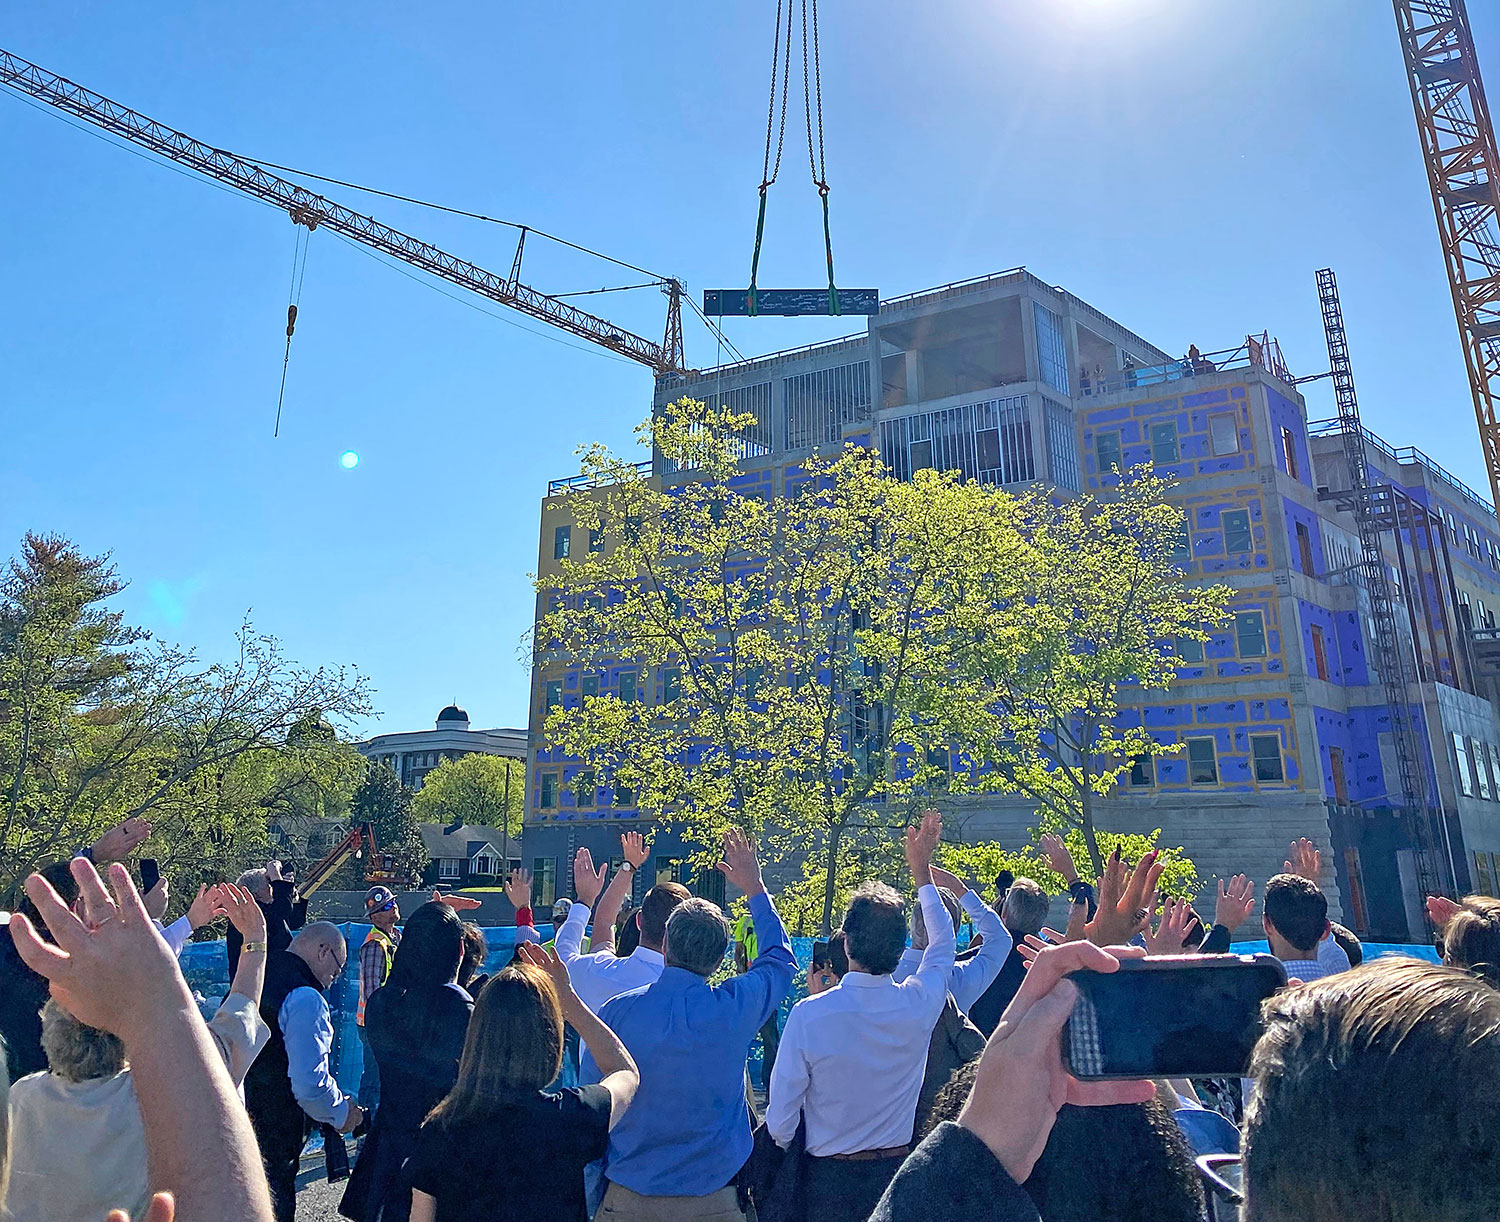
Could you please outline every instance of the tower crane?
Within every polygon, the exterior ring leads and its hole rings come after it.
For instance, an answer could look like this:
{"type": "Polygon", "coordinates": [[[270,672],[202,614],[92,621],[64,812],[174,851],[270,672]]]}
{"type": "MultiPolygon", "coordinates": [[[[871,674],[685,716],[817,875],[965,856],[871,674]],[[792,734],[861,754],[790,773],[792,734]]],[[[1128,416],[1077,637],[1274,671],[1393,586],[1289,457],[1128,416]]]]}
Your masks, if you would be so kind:
{"type": "Polygon", "coordinates": [[[205,144],[13,54],[0,49],[0,83],[200,173],[286,210],[293,222],[311,231],[321,226],[651,368],[658,377],[685,371],[681,311],[683,285],[670,277],[658,281],[669,299],[663,341],[653,342],[523,283],[519,280],[526,229],[522,230],[510,276],[500,276],[343,206],[275,174],[256,162],[205,144]]]}
{"type": "Polygon", "coordinates": [[[1394,9],[1471,389],[1492,497],[1500,506],[1500,162],[1464,0],[1394,0],[1394,9]]]}

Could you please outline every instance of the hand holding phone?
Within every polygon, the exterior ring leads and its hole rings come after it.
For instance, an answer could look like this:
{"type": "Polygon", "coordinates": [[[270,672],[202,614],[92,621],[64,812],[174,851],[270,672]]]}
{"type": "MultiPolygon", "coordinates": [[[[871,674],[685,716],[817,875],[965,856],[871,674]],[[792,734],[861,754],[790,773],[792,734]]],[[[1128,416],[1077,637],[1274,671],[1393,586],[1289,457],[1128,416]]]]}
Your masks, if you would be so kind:
{"type": "Polygon", "coordinates": [[[158,860],[151,858],[141,858],[140,863],[141,891],[143,895],[153,891],[161,877],[158,860]]]}

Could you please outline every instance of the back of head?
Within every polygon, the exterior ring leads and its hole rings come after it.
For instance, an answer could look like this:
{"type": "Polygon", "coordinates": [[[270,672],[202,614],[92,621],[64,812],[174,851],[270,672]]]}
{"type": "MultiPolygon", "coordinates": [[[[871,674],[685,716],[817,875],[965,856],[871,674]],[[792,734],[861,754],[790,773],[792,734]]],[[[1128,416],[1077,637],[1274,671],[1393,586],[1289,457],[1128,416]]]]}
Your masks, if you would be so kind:
{"type": "Polygon", "coordinates": [[[1330,922],[1330,935],[1335,942],[1345,953],[1349,960],[1351,968],[1359,966],[1363,960],[1363,953],[1362,944],[1357,936],[1348,928],[1338,922],[1330,922]]]}
{"type": "Polygon", "coordinates": [[[464,952],[463,923],[452,908],[445,904],[429,902],[421,905],[405,924],[386,985],[398,995],[413,990],[441,987],[456,980],[464,952]]]}
{"type": "MultiPolygon", "coordinates": [[[[77,901],[79,894],[77,882],[72,876],[70,862],[64,861],[51,863],[37,871],[56,891],[63,903],[71,907],[77,901]]],[[[43,939],[51,940],[50,932],[41,918],[39,911],[26,893],[21,890],[17,911],[27,917],[33,927],[43,939]]]]}
{"type": "Polygon", "coordinates": [[[722,963],[730,941],[730,926],[718,906],[705,899],[694,897],[680,903],[671,913],[666,924],[664,951],[664,960],[667,966],[682,968],[708,978],[722,963]]]}
{"type": "MultiPolygon", "coordinates": [[[[917,949],[925,949],[928,943],[928,937],[920,901],[914,901],[911,910],[911,938],[912,946],[917,949]]],[[[961,924],[962,910],[956,895],[945,887],[938,887],[937,891],[950,918],[956,936],[961,924]]]]}
{"type": "Polygon", "coordinates": [[[434,1109],[431,1119],[451,1126],[494,1114],[500,1107],[537,1092],[554,1079],[562,1065],[563,1021],[558,995],[546,972],[527,963],[519,963],[503,969],[484,986],[475,1002],[460,1063],[458,1079],[450,1094],[434,1109]]]}
{"type": "Polygon", "coordinates": [[[52,1073],[66,1081],[76,1083],[114,1077],[125,1066],[124,1045],[116,1036],[81,1023],[58,1004],[56,1000],[49,998],[42,1009],[42,1046],[52,1073]]]}
{"type": "Polygon", "coordinates": [[[1039,933],[1045,924],[1050,905],[1050,899],[1044,889],[1032,879],[1023,876],[1015,878],[1007,892],[1001,912],[1002,921],[1017,943],[1026,935],[1039,933]]]}
{"type": "Polygon", "coordinates": [[[663,946],[667,922],[674,909],[691,897],[690,892],[680,884],[672,882],[657,883],[647,894],[641,906],[640,915],[640,943],[652,949],[659,949],[663,946]]]}
{"type": "Polygon", "coordinates": [[[315,963],[319,952],[323,947],[337,947],[345,945],[343,933],[336,924],[324,921],[318,921],[307,924],[294,935],[288,949],[310,964],[315,963]]]}
{"type": "Polygon", "coordinates": [[[629,955],[638,947],[640,942],[639,909],[631,907],[622,912],[616,923],[616,955],[623,957],[629,955]]]}
{"type": "Polygon", "coordinates": [[[463,954],[457,982],[465,988],[483,966],[488,956],[488,944],[481,927],[472,922],[464,922],[462,926],[463,936],[463,954]]]}
{"type": "Polygon", "coordinates": [[[907,924],[904,904],[899,894],[887,884],[867,880],[852,896],[842,923],[845,950],[850,960],[876,976],[894,973],[907,942],[907,924]]]}
{"type": "Polygon", "coordinates": [[[244,871],[239,877],[237,881],[238,886],[248,891],[256,898],[262,902],[266,902],[270,899],[272,892],[266,869],[262,867],[244,871]]]}
{"type": "Polygon", "coordinates": [[[1333,1222],[1337,1219],[1379,1218],[1389,1222],[1473,1222],[1494,1218],[1496,1185],[1500,1175],[1500,993],[1462,969],[1388,956],[1354,970],[1280,992],[1264,1006],[1266,1029],[1255,1049],[1249,1071],[1256,1087],[1246,1112],[1245,1143],[1246,1218],[1255,1222],[1333,1222]]]}
{"type": "Polygon", "coordinates": [[[1443,929],[1443,958],[1445,963],[1469,969],[1484,977],[1493,987],[1500,988],[1500,899],[1472,894],[1464,899],[1460,908],[1443,929]]]}
{"type": "Polygon", "coordinates": [[[1279,935],[1308,958],[1314,957],[1317,945],[1327,930],[1327,899],[1315,883],[1299,875],[1282,873],[1272,877],[1266,885],[1263,910],[1265,920],[1272,924],[1279,935]]]}

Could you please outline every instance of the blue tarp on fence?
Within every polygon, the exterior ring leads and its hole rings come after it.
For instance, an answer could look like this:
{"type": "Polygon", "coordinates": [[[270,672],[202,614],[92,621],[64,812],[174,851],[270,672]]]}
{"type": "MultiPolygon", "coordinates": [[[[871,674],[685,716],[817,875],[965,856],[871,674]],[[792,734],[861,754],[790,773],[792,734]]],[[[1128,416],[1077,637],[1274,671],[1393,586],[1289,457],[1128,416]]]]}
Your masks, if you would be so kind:
{"type": "MultiPolygon", "coordinates": [[[[334,1063],[336,1077],[344,1091],[357,1093],[362,1066],[362,1048],[357,1033],[355,1019],[359,991],[358,952],[371,926],[361,923],[340,924],[350,951],[345,971],[328,993],[335,1027],[334,1063]]],[[[223,941],[189,943],[181,958],[181,967],[206,1017],[212,1014],[228,990],[227,958],[223,941]]],[[[516,929],[512,926],[484,929],[489,948],[484,970],[493,974],[507,965],[514,955],[516,929]]],[[[811,962],[813,938],[792,938],[799,969],[792,992],[782,1005],[782,1021],[792,1005],[806,995],[806,971],[811,962]]],[[[1438,961],[1432,946],[1364,943],[1365,960],[1395,954],[1438,961]]],[[[1267,952],[1266,941],[1236,943],[1232,949],[1238,953],[1267,952]]],[[[760,1047],[757,1041],[748,1060],[755,1082],[759,1082],[760,1047]]],[[[553,927],[549,924],[536,927],[544,942],[553,938],[553,927]]],[[[967,945],[967,925],[960,936],[961,945],[967,945]]]]}

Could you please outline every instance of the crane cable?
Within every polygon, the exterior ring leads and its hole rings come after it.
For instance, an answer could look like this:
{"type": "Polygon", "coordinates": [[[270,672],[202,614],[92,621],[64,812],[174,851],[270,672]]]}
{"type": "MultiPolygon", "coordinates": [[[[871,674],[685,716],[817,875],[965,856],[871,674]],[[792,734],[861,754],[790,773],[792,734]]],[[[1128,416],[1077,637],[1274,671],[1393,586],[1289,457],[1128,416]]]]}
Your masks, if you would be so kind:
{"type": "Polygon", "coordinates": [[[304,230],[303,224],[297,224],[292,267],[292,274],[287,315],[286,341],[273,437],[279,437],[279,429],[289,362],[290,346],[293,336],[301,298],[308,250],[310,246],[311,229],[304,230]]]}
{"type": "MultiPolygon", "coordinates": [[[[774,41],[764,161],[747,304],[750,317],[757,314],[757,281],[769,187],[777,181],[783,154],[790,68],[794,30],[793,19],[799,0],[778,0],[774,41]],[[780,121],[777,125],[778,72],[780,76],[780,121]],[[785,38],[782,42],[782,13],[785,11],[785,38]],[[774,164],[772,158],[772,135],[776,135],[774,164]]],[[[834,274],[826,167],[817,0],[800,0],[805,113],[810,173],[821,200],[828,279],[828,307],[832,316],[840,313],[834,274]],[[809,9],[811,13],[811,37],[809,41],[809,9]],[[814,113],[816,113],[816,142],[814,138],[814,113]]]]}

